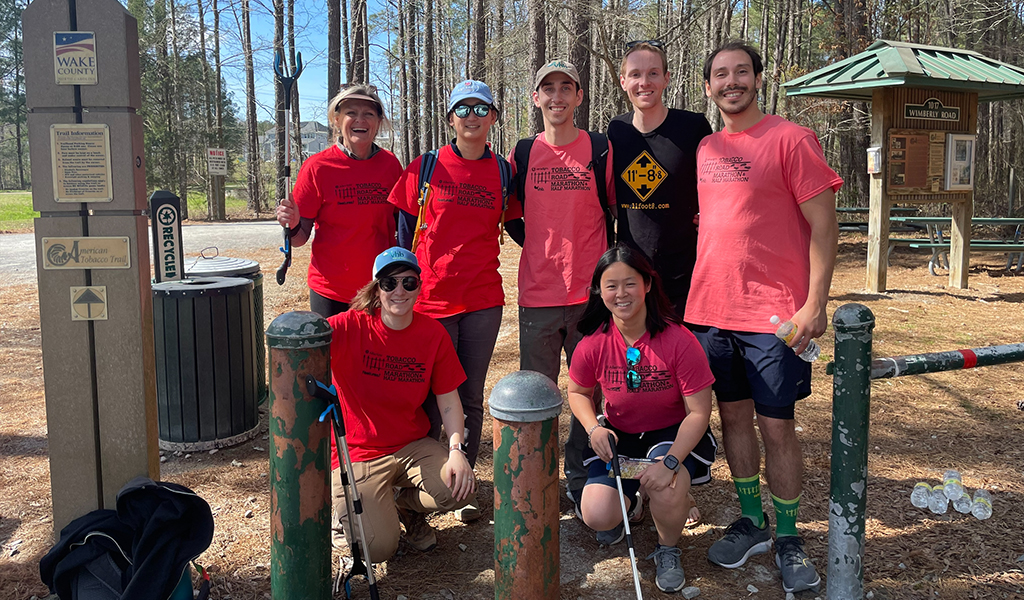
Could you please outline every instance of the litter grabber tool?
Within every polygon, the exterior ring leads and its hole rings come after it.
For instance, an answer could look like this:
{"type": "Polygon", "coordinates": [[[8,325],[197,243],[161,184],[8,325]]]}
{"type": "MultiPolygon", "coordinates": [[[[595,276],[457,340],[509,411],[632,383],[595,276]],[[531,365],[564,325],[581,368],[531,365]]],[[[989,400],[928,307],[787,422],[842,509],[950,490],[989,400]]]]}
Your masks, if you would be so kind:
{"type": "MultiPolygon", "coordinates": [[[[290,153],[291,139],[291,126],[290,111],[292,86],[300,76],[303,68],[301,53],[296,53],[296,67],[290,76],[286,76],[282,70],[283,57],[282,52],[276,50],[274,65],[275,74],[283,89],[284,105],[284,116],[286,124],[285,149],[285,179],[286,197],[291,202],[292,196],[290,153]]],[[[290,231],[289,227],[283,227],[283,246],[278,249],[285,255],[282,265],[277,269],[276,278],[278,284],[283,285],[292,260],[292,250],[290,240],[290,231]]]]}
{"type": "Polygon", "coordinates": [[[623,519],[623,523],[634,581],[637,600],[643,600],[633,541],[631,535],[628,512],[626,505],[622,482],[619,458],[616,447],[615,439],[614,435],[609,434],[609,442],[612,453],[612,459],[611,463],[615,478],[619,496],[623,519]]]}
{"type": "Polygon", "coordinates": [[[369,592],[372,600],[379,600],[378,590],[373,565],[369,559],[362,518],[363,510],[354,479],[350,476],[353,471],[351,456],[347,443],[343,417],[335,385],[328,387],[311,376],[307,376],[305,381],[308,394],[328,402],[328,407],[320,416],[319,421],[323,421],[329,416],[333,425],[338,453],[341,460],[340,477],[345,490],[345,499],[350,533],[356,534],[347,536],[352,557],[352,564],[347,573],[341,567],[335,581],[334,594],[343,587],[346,599],[350,598],[351,591],[350,580],[357,575],[365,576],[369,584],[369,592]],[[357,534],[358,540],[353,539],[357,534]]]}

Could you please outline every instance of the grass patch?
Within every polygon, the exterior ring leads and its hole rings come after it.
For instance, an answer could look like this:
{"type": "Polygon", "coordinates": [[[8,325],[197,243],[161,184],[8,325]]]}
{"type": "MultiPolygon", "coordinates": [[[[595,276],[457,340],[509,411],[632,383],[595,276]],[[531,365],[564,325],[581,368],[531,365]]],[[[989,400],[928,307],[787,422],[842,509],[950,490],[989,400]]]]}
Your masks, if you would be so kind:
{"type": "MultiPolygon", "coordinates": [[[[208,214],[207,201],[207,196],[204,192],[198,191],[190,191],[188,194],[188,212],[191,220],[205,220],[208,214]]],[[[246,200],[232,193],[229,189],[225,199],[225,212],[229,219],[251,214],[247,207],[246,200]]]]}
{"type": "Polygon", "coordinates": [[[30,192],[0,192],[0,232],[25,232],[32,231],[34,218],[40,214],[32,209],[32,197],[30,192]]]}

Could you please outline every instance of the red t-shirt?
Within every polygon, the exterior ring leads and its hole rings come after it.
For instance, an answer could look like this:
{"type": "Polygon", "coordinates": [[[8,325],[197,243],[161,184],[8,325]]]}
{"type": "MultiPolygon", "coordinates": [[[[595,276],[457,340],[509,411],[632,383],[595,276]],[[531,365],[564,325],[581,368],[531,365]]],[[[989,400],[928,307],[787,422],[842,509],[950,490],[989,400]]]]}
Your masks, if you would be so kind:
{"type": "Polygon", "coordinates": [[[843,181],[826,163],[819,141],[812,131],[774,115],[767,115],[753,127],[738,133],[718,132],[704,138],[698,148],[697,166],[700,217],[696,263],[686,306],[685,320],[690,323],[746,332],[774,333],[777,327],[769,322],[772,315],[788,320],[806,301],[809,290],[810,262],[810,227],[800,210],[800,204],[829,189],[838,191],[843,181]]]}
{"type": "MultiPolygon", "coordinates": [[[[546,141],[543,133],[536,136],[530,151],[526,187],[525,218],[525,240],[519,266],[519,305],[527,307],[571,306],[588,301],[591,278],[598,261],[607,248],[605,220],[599,203],[594,173],[589,166],[592,161],[592,149],[588,133],[580,130],[576,140],[563,146],[553,146],[546,141]]],[[[612,152],[609,146],[606,170],[606,187],[609,206],[615,206],[615,187],[613,179],[612,152]]]]}
{"type": "MultiPolygon", "coordinates": [[[[499,268],[499,235],[503,204],[500,173],[495,155],[477,160],[467,160],[455,154],[449,144],[439,149],[438,160],[431,182],[431,193],[424,215],[425,230],[421,234],[415,251],[421,270],[422,287],[416,306],[417,311],[435,319],[504,305],[504,296],[499,268]]],[[[388,201],[411,215],[418,215],[419,179],[421,156],[408,166],[389,196],[388,201]]],[[[519,218],[522,212],[517,201],[510,197],[504,220],[519,218]]]]}
{"type": "Polygon", "coordinates": [[[350,157],[336,144],[308,158],[303,164],[296,179],[293,197],[302,217],[315,220],[315,235],[312,241],[308,279],[310,289],[327,298],[346,303],[372,278],[372,264],[377,255],[395,244],[395,210],[387,201],[387,197],[401,173],[401,165],[392,153],[382,149],[368,160],[357,160],[350,157]]]}
{"type": "MultiPolygon", "coordinates": [[[[412,324],[402,330],[392,330],[383,324],[379,312],[372,317],[363,311],[350,311],[327,318],[333,329],[331,345],[331,370],[343,409],[348,445],[354,462],[365,461],[393,453],[410,443],[428,435],[430,424],[422,405],[429,392],[444,394],[455,390],[466,378],[449,336],[443,326],[435,320],[414,313],[412,324]]],[[[339,464],[332,434],[332,467],[337,468],[339,464]]]]}
{"type": "Polygon", "coordinates": [[[577,345],[569,371],[570,378],[581,387],[591,388],[600,382],[604,395],[604,410],[609,423],[619,430],[629,433],[637,433],[659,429],[681,422],[687,414],[684,396],[691,396],[711,385],[714,381],[705,353],[692,333],[683,326],[672,324],[652,339],[648,331],[632,346],[640,350],[641,357],[635,369],[641,376],[641,386],[635,390],[627,389],[625,373],[628,369],[626,358],[627,345],[614,323],[610,322],[606,332],[599,330],[583,338],[577,345]]]}

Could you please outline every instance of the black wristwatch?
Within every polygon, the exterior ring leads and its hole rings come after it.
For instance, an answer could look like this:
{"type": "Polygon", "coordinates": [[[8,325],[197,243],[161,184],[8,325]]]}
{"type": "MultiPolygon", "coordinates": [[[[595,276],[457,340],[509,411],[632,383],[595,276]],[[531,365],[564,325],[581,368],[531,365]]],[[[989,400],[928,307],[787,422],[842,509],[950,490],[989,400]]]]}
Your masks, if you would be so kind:
{"type": "Polygon", "coordinates": [[[664,465],[672,471],[677,473],[680,467],[680,463],[678,459],[673,455],[667,454],[662,461],[664,465]]]}

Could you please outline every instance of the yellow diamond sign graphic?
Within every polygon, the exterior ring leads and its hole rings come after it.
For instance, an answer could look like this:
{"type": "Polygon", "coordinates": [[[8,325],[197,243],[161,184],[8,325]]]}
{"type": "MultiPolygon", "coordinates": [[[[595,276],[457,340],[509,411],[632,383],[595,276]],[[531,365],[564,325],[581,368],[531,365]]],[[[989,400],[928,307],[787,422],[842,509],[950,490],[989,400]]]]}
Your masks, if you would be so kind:
{"type": "Polygon", "coordinates": [[[667,177],[667,173],[661,165],[657,163],[647,151],[643,151],[623,172],[621,177],[642,201],[646,201],[667,177]]]}

